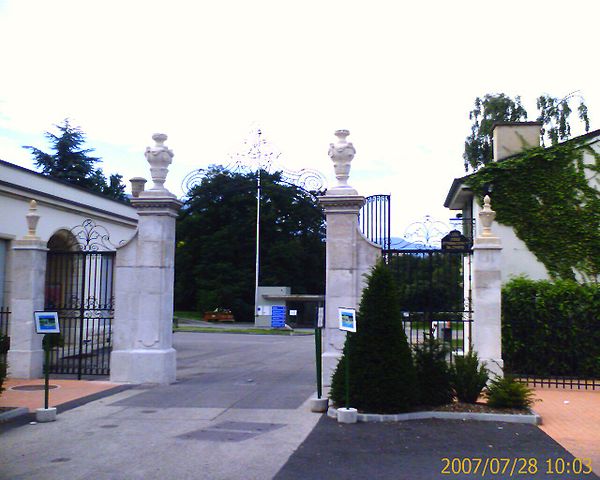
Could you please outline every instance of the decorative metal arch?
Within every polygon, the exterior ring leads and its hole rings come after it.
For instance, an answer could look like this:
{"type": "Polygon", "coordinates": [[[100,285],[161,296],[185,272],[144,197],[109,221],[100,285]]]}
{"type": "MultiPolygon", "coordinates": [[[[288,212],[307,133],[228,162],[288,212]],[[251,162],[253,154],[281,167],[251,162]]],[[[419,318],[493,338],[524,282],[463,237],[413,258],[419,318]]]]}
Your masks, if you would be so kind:
{"type": "Polygon", "coordinates": [[[433,219],[430,215],[426,215],[422,221],[414,222],[408,226],[404,234],[404,238],[409,241],[422,246],[425,248],[440,248],[441,244],[441,239],[451,230],[450,226],[440,221],[433,219]]]}
{"type": "MultiPolygon", "coordinates": [[[[112,243],[110,239],[110,235],[106,227],[97,224],[94,220],[87,218],[81,224],[74,227],[69,231],[71,235],[69,236],[70,242],[68,245],[68,250],[73,251],[90,252],[113,251],[119,246],[112,243]]],[[[124,243],[124,241],[120,241],[120,245],[124,243]]]]}
{"type": "MultiPolygon", "coordinates": [[[[257,129],[251,133],[252,138],[248,138],[244,140],[241,151],[230,156],[230,161],[225,167],[226,171],[237,173],[254,173],[261,170],[271,174],[276,172],[280,173],[282,182],[299,187],[312,195],[315,191],[318,195],[326,189],[327,183],[326,177],[319,170],[304,168],[296,171],[284,168],[278,161],[282,153],[264,138],[261,129],[257,129]]],[[[206,174],[207,170],[201,168],[188,173],[182,181],[182,189],[186,195],[196,186],[200,184],[206,174]]]]}

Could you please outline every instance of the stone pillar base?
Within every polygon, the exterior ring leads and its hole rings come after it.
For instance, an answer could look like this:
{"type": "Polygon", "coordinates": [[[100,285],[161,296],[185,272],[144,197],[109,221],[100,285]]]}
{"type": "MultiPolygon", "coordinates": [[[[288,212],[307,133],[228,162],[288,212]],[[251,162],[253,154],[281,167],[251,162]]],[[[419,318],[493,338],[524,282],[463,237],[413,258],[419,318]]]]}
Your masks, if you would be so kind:
{"type": "Polygon", "coordinates": [[[480,363],[485,363],[486,368],[490,371],[490,378],[496,378],[493,376],[497,376],[504,377],[503,373],[504,365],[502,358],[480,358],[480,363]]]}
{"type": "Polygon", "coordinates": [[[34,379],[43,377],[43,364],[44,354],[43,350],[16,350],[10,349],[7,356],[8,370],[8,376],[13,378],[34,379]]]}
{"type": "Polygon", "coordinates": [[[322,381],[324,387],[330,387],[333,375],[342,356],[342,352],[330,351],[322,354],[322,381]]]}
{"type": "Polygon", "coordinates": [[[128,350],[122,350],[112,351],[111,356],[111,370],[110,381],[115,382],[134,383],[139,384],[146,383],[167,384],[175,382],[176,378],[176,351],[172,348],[162,350],[154,349],[128,350]]]}

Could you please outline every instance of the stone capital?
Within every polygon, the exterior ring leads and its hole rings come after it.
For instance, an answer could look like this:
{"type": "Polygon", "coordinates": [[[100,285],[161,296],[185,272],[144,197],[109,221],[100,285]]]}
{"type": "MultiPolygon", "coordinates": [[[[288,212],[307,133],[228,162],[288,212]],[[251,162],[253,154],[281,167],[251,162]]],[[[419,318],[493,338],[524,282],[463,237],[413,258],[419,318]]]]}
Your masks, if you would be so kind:
{"type": "Polygon", "coordinates": [[[28,239],[24,238],[22,239],[14,240],[12,245],[13,250],[30,250],[47,251],[47,243],[39,239],[28,239]]]}
{"type": "Polygon", "coordinates": [[[365,197],[357,195],[326,195],[319,198],[319,203],[324,209],[326,214],[353,214],[357,215],[365,202],[365,197]]]}
{"type": "Polygon", "coordinates": [[[474,241],[472,249],[475,250],[489,249],[490,250],[499,250],[503,249],[500,238],[496,237],[476,237],[474,241]]]}
{"type": "Polygon", "coordinates": [[[170,216],[176,218],[183,203],[174,197],[140,197],[131,199],[131,204],[137,211],[138,215],[142,216],[147,215],[170,216]]]}

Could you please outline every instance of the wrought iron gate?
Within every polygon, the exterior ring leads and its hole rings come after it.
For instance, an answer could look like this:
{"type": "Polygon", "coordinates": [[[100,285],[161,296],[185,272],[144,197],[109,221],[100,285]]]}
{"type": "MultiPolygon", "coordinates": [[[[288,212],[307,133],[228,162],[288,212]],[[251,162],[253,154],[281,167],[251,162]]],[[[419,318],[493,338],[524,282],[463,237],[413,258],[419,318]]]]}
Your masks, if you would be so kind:
{"type": "Polygon", "coordinates": [[[45,311],[58,311],[63,341],[63,345],[54,349],[51,354],[50,373],[77,374],[79,379],[83,375],[109,375],[109,365],[113,312],[113,278],[114,252],[48,252],[45,311]]]}
{"type": "Polygon", "coordinates": [[[384,250],[384,260],[394,275],[398,286],[400,306],[403,313],[403,325],[409,343],[412,347],[421,344],[428,338],[433,337],[444,343],[451,354],[450,359],[455,355],[463,355],[470,350],[472,338],[471,275],[471,255],[469,250],[446,250],[421,249],[417,250],[384,250]]]}
{"type": "Polygon", "coordinates": [[[114,314],[113,273],[115,252],[82,251],[68,252],[49,251],[47,259],[45,311],[58,311],[63,343],[51,352],[50,365],[50,372],[61,374],[76,374],[80,380],[82,375],[109,375],[109,364],[112,341],[112,322],[114,314]]]}

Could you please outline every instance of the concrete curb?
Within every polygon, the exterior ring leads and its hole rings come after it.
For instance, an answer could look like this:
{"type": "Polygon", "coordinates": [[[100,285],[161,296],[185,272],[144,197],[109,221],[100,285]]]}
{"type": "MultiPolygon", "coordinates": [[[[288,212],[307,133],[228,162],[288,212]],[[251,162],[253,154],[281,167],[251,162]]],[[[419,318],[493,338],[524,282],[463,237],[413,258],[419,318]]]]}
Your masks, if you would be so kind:
{"type": "MultiPolygon", "coordinates": [[[[400,414],[372,414],[358,413],[358,422],[396,422],[413,420],[432,419],[457,420],[471,420],[496,422],[521,423],[539,425],[542,423],[541,416],[530,410],[531,414],[501,414],[491,413],[457,412],[429,411],[404,413],[400,414]]],[[[331,418],[337,419],[337,408],[330,406],[327,412],[327,416],[331,418]]]]}
{"type": "Polygon", "coordinates": [[[29,414],[29,409],[25,407],[20,407],[1,413],[0,414],[0,423],[3,422],[10,420],[14,418],[29,414]]]}

